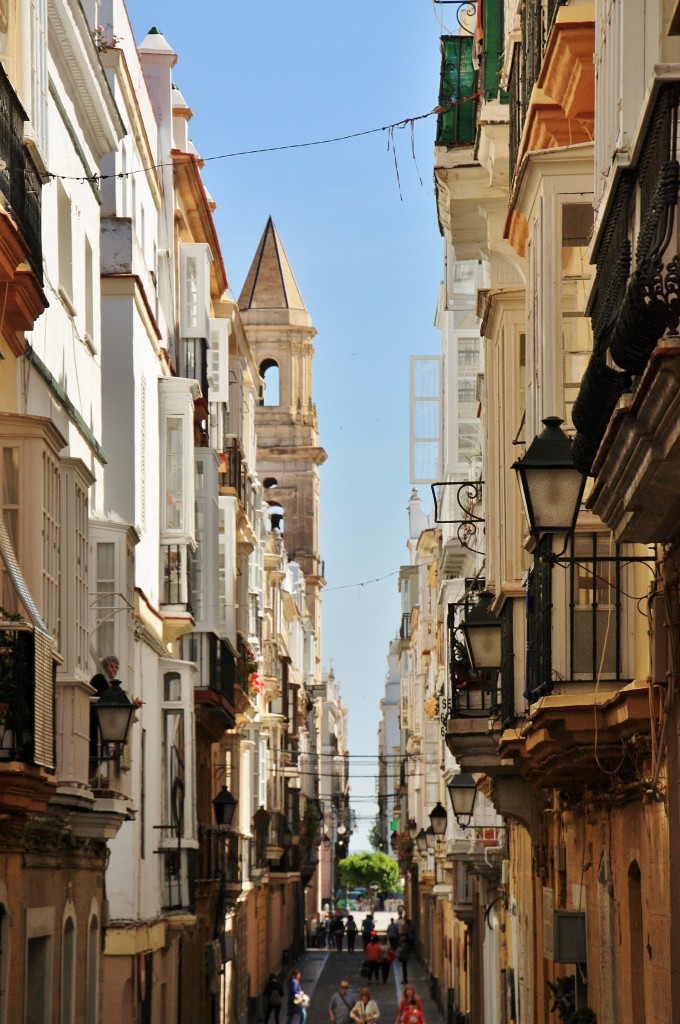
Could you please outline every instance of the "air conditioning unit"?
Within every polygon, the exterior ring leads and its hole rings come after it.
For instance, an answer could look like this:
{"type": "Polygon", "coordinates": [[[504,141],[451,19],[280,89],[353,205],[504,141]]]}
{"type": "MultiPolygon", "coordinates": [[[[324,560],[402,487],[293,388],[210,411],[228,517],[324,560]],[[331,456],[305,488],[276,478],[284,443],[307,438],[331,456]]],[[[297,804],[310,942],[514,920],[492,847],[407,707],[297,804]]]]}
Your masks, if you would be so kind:
{"type": "Polygon", "coordinates": [[[586,924],[586,916],[584,912],[575,911],[557,910],[554,914],[554,958],[555,963],[579,964],[587,962],[586,924]]]}

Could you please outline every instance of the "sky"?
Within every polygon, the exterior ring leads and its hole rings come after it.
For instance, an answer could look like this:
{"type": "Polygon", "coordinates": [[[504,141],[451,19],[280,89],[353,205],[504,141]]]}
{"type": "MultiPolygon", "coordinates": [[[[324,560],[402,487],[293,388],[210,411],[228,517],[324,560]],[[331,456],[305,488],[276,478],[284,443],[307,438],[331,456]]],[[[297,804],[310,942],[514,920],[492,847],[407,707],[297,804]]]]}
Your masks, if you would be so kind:
{"type": "MultiPolygon", "coordinates": [[[[400,626],[397,569],[408,560],[406,506],[411,492],[408,464],[408,355],[439,353],[442,343],[433,325],[443,253],[433,188],[435,115],[394,132],[394,148],[387,130],[340,142],[205,162],[203,182],[217,205],[215,218],[231,290],[237,298],[269,215],[273,217],[315,329],[314,391],[322,445],[329,457],[321,469],[320,535],[327,581],[323,609],[323,666],[334,669],[348,713],[352,808],[361,816],[359,832],[351,838],[350,853],[369,848],[367,833],[375,812],[376,764],[377,733],[388,646],[400,626]]],[[[429,113],[438,101],[440,12],[445,11],[453,33],[454,9],[425,0],[347,0],[341,5],[308,0],[199,0],[126,0],[137,43],[156,25],[179,56],[173,78],[194,114],[189,133],[201,157],[323,140],[366,131],[429,113]]],[[[420,489],[426,509],[432,504],[420,489]]]]}

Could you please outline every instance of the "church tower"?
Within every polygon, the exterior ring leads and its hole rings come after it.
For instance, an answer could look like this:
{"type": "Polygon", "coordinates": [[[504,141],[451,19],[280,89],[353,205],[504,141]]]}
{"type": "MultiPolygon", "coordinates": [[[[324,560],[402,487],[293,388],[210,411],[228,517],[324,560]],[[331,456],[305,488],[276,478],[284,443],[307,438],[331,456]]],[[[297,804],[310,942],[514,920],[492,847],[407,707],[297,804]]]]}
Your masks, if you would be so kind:
{"type": "Polygon", "coordinates": [[[316,331],[306,308],[271,216],[267,223],[239,298],[240,311],[263,383],[255,418],[257,437],[257,468],[272,515],[272,525],[280,527],[289,558],[299,563],[306,577],[308,613],[313,620],[319,645],[321,620],[321,591],[325,583],[319,549],[319,466],[326,460],[326,453],[318,444],[318,421],[312,394],[312,366],[316,331]]]}

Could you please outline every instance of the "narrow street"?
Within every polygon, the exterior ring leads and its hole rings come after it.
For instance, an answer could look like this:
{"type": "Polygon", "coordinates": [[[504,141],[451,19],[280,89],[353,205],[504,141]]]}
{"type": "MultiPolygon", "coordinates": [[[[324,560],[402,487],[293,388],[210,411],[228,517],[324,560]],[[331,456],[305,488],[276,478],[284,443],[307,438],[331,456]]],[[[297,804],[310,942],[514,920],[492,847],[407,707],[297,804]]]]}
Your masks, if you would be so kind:
{"type": "MultiPolygon", "coordinates": [[[[301,987],[310,997],[307,1024],[325,1024],[328,1020],[328,1005],[332,995],[337,991],[341,980],[347,980],[356,996],[365,983],[359,972],[364,958],[360,947],[353,953],[324,950],[308,950],[294,966],[301,971],[301,987]]],[[[387,984],[370,985],[371,993],[380,1008],[382,1024],[393,1024],[401,996],[402,986],[398,966],[396,972],[392,966],[387,984]]],[[[426,1024],[443,1024],[443,1017],[429,993],[427,970],[413,957],[408,964],[408,977],[422,1003],[423,1013],[426,1024]]],[[[286,1024],[282,1013],[280,1024],[286,1024]]]]}

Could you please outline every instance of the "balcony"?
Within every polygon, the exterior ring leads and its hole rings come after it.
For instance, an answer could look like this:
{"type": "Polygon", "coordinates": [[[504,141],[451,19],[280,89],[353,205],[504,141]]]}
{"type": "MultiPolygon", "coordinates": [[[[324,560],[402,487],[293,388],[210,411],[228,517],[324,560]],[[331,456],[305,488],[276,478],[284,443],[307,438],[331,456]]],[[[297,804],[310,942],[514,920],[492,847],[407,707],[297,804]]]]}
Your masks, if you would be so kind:
{"type": "Polygon", "coordinates": [[[161,598],[161,604],[181,607],[190,612],[189,601],[190,584],[188,568],[188,553],[186,544],[166,544],[161,546],[162,587],[161,598]]]}
{"type": "Polygon", "coordinates": [[[0,157],[2,170],[0,170],[0,189],[19,228],[28,249],[27,259],[38,280],[42,285],[41,204],[41,180],[40,175],[24,143],[24,124],[28,119],[19,102],[4,69],[0,65],[0,157]]]}
{"type": "Polygon", "coordinates": [[[677,287],[678,270],[677,237],[678,175],[676,125],[680,103],[680,89],[676,83],[659,89],[641,147],[639,165],[620,174],[609,205],[607,218],[593,251],[597,269],[590,311],[596,343],[573,410],[573,420],[578,432],[575,442],[575,457],[581,470],[596,477],[588,504],[621,540],[675,544],[680,530],[672,509],[680,478],[677,383],[680,368],[677,287]],[[634,255],[630,227],[639,222],[634,255]]]}
{"type": "Polygon", "coordinates": [[[195,863],[195,879],[197,883],[220,881],[227,885],[240,886],[241,878],[240,838],[236,833],[229,831],[228,827],[199,824],[199,843],[195,863]]]}
{"type": "Polygon", "coordinates": [[[603,692],[545,696],[533,706],[526,722],[520,727],[502,733],[498,751],[506,761],[514,761],[517,771],[536,787],[553,787],[568,791],[577,788],[581,793],[584,786],[600,787],[610,785],[612,776],[616,774],[618,782],[633,782],[637,779],[636,765],[648,756],[650,740],[650,696],[647,684],[629,684],[614,694],[603,692]]]}
{"type": "Polygon", "coordinates": [[[55,701],[54,666],[51,639],[28,624],[2,622],[0,626],[0,762],[12,761],[51,769],[55,768],[54,725],[54,705],[55,701]]]}
{"type": "Polygon", "coordinates": [[[204,707],[211,712],[222,710],[229,722],[228,728],[234,724],[235,706],[236,659],[228,645],[213,634],[193,633],[185,639],[187,660],[195,662],[198,669],[195,679],[194,699],[196,705],[204,707]]]}

